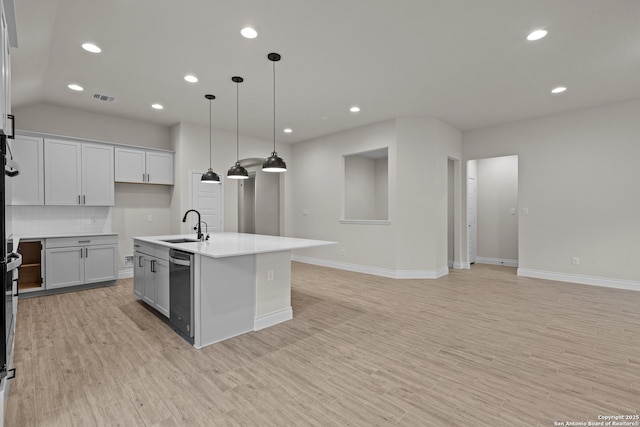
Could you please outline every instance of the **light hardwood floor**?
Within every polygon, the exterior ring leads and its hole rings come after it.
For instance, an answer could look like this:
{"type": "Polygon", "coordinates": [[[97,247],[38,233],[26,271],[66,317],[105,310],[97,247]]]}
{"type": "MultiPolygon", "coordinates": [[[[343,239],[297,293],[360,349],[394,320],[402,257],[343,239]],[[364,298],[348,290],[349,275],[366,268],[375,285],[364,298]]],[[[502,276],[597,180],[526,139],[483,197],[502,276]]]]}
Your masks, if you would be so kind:
{"type": "Polygon", "coordinates": [[[196,351],[133,297],[132,280],[121,280],[116,286],[65,294],[20,300],[16,336],[16,375],[7,404],[6,426],[287,426],[397,425],[402,426],[551,426],[557,421],[595,421],[599,415],[638,415],[640,408],[640,292],[609,289],[517,277],[511,268],[476,265],[470,270],[455,270],[439,280],[397,280],[293,263],[292,286],[293,320],[196,351]]]}

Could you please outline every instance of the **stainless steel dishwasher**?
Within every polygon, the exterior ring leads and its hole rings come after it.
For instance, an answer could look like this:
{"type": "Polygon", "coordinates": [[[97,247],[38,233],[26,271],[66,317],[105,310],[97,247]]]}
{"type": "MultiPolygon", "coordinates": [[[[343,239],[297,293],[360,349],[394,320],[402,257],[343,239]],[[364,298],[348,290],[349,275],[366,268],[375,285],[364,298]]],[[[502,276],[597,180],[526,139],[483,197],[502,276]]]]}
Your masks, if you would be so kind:
{"type": "Polygon", "coordinates": [[[194,283],[193,260],[193,254],[175,249],[170,249],[169,254],[170,284],[170,324],[179,332],[187,338],[192,340],[194,336],[193,328],[194,318],[194,283]]]}

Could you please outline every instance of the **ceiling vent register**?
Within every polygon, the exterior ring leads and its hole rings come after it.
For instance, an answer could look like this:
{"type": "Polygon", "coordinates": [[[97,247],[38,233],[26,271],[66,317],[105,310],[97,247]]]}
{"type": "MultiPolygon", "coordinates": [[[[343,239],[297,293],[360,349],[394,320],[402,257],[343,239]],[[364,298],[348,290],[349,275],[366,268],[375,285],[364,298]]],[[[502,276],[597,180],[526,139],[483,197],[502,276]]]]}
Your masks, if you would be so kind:
{"type": "Polygon", "coordinates": [[[113,97],[106,95],[95,93],[93,94],[93,98],[99,100],[99,101],[112,102],[115,100],[115,97],[113,97]]]}

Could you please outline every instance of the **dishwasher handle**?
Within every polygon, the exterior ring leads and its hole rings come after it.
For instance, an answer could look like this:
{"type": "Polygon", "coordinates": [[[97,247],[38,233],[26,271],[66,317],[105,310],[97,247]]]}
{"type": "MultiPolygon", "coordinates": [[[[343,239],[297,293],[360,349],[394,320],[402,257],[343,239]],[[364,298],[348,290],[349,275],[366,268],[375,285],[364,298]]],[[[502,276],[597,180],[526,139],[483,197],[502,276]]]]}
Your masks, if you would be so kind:
{"type": "Polygon", "coordinates": [[[173,264],[179,265],[182,266],[189,266],[191,265],[191,261],[189,259],[185,260],[186,259],[180,259],[169,256],[169,261],[173,264]]]}

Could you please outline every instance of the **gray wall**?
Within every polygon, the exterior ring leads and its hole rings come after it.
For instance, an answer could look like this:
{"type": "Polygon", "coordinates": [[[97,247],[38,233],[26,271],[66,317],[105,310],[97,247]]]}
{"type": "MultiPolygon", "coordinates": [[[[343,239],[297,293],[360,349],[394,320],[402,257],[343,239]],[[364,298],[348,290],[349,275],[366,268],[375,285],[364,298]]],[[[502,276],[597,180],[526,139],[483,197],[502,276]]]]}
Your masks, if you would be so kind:
{"type": "Polygon", "coordinates": [[[637,186],[637,172],[640,155],[640,100],[627,102],[518,122],[464,133],[464,159],[476,159],[518,154],[518,193],[520,214],[518,256],[520,269],[533,271],[640,282],[640,272],[637,267],[640,236],[640,223],[637,218],[640,207],[637,186]],[[580,265],[572,265],[572,257],[580,257],[580,265]],[[526,207],[528,215],[522,213],[526,207]]]}

